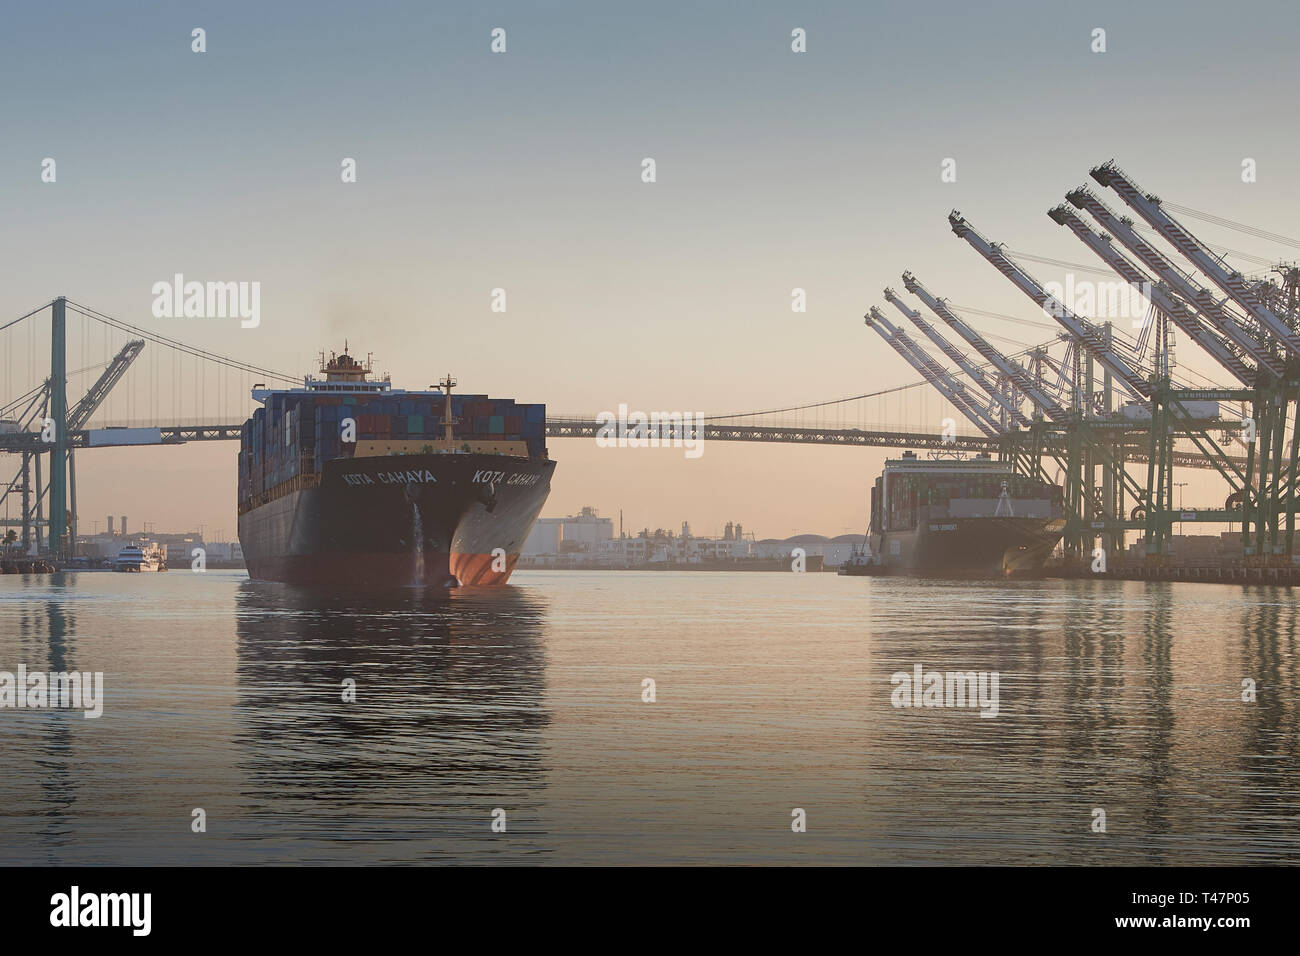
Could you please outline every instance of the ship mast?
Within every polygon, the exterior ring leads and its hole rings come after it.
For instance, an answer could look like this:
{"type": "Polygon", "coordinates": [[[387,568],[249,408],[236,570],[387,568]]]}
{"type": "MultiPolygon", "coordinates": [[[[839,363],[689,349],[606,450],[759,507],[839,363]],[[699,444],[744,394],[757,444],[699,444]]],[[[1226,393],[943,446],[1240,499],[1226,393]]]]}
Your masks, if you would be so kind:
{"type": "Polygon", "coordinates": [[[450,448],[454,442],[453,425],[459,423],[452,415],[451,391],[458,384],[448,373],[438,386],[445,391],[445,412],[444,416],[445,432],[445,440],[450,448]]]}

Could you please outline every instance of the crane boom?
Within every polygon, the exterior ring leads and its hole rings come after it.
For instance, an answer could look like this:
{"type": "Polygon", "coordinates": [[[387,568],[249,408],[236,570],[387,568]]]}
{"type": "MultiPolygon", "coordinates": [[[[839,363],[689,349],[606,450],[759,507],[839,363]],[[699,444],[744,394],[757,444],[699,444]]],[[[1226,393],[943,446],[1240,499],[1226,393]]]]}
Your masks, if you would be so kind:
{"type": "Polygon", "coordinates": [[[1273,335],[1291,356],[1300,356],[1300,339],[1285,321],[1265,306],[1240,272],[1230,269],[1199,240],[1164,210],[1158,197],[1143,192],[1112,160],[1091,170],[1090,175],[1098,182],[1113,189],[1123,201],[1154,228],[1201,272],[1273,335]]]}
{"type": "Polygon", "coordinates": [[[1247,385],[1254,385],[1256,370],[1247,364],[1217,335],[1203,325],[1198,316],[1191,312],[1183,302],[1166,293],[1164,286],[1152,283],[1148,274],[1115,248],[1110,238],[1096,233],[1070,208],[1062,203],[1047,213],[1053,221],[1066,226],[1118,275],[1133,287],[1147,287],[1152,302],[1239,381],[1247,385]]]}
{"type": "Polygon", "coordinates": [[[998,246],[988,241],[963,218],[955,209],[949,216],[949,222],[955,234],[966,241],[1033,301],[1078,339],[1093,356],[1136,396],[1147,399],[1151,396],[1151,387],[1147,379],[1129,366],[1115,351],[1100,331],[1090,322],[1072,312],[998,246]]]}
{"type": "Polygon", "coordinates": [[[118,383],[145,346],[144,340],[131,340],[121,349],[98,379],[87,391],[80,401],[67,414],[67,427],[69,431],[79,430],[83,428],[114,386],[118,383]]]}
{"type": "Polygon", "coordinates": [[[965,353],[955,347],[915,310],[910,308],[891,288],[886,288],[883,295],[950,359],[1011,416],[1016,424],[1027,427],[1032,423],[1022,412],[1018,403],[987,376],[982,368],[971,361],[965,353]]]}
{"type": "Polygon", "coordinates": [[[911,272],[903,272],[902,277],[906,291],[918,296],[927,307],[1005,376],[1013,382],[1038,410],[1054,421],[1064,421],[1071,417],[1069,412],[1046,394],[1024,367],[1014,362],[992,346],[948,307],[945,300],[935,298],[921,284],[911,272]]]}
{"type": "Polygon", "coordinates": [[[1118,215],[1086,187],[1080,187],[1066,194],[1067,201],[1078,209],[1088,212],[1099,225],[1126,247],[1186,302],[1194,305],[1209,322],[1211,328],[1221,332],[1237,347],[1234,351],[1244,351],[1259,365],[1280,376],[1284,373],[1284,365],[1261,340],[1266,336],[1261,327],[1259,336],[1240,324],[1236,316],[1223,309],[1211,291],[1193,282],[1190,276],[1170,262],[1163,254],[1148,243],[1136,232],[1130,220],[1118,215]]]}
{"type": "Polygon", "coordinates": [[[878,308],[872,307],[864,318],[867,325],[876,331],[918,372],[988,437],[996,437],[1000,432],[997,423],[988,418],[965,390],[961,383],[955,380],[916,343],[900,329],[892,325],[878,308]]]}

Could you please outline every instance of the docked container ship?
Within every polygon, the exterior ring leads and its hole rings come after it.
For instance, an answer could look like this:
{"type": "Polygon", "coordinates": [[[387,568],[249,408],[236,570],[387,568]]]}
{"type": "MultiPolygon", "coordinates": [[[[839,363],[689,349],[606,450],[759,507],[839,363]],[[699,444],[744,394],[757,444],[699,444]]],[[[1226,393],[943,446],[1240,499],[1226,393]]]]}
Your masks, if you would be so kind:
{"type": "Polygon", "coordinates": [[[1015,473],[1010,464],[992,460],[985,455],[969,459],[919,459],[910,451],[900,459],[889,460],[871,491],[871,516],[866,549],[842,572],[848,574],[926,574],[967,577],[997,576],[1038,570],[1061,538],[1065,524],[1062,489],[1056,485],[1015,473]]]}
{"type": "Polygon", "coordinates": [[[545,406],[451,392],[456,383],[448,376],[437,390],[411,391],[393,389],[388,378],[371,380],[372,367],[345,352],[321,360],[322,378],[306,377],[302,388],[278,390],[255,387],[252,396],[262,405],[243,426],[239,456],[238,531],[251,579],[365,589],[503,584],[508,580],[524,542],[547,498],[554,467],[545,446],[545,406]]]}

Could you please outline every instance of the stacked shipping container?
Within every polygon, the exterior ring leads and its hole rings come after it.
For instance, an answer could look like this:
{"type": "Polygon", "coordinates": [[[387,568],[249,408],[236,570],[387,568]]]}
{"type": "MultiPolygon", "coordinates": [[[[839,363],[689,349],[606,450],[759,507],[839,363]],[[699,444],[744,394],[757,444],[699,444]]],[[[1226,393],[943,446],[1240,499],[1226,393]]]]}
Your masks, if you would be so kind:
{"type": "MultiPolygon", "coordinates": [[[[1062,489],[1058,486],[1018,474],[991,473],[945,477],[922,475],[895,475],[890,478],[890,490],[886,528],[890,530],[903,530],[915,527],[919,505],[947,509],[953,499],[997,499],[1002,495],[1004,481],[1011,499],[1047,498],[1058,505],[1062,499],[1062,489]]],[[[881,479],[877,479],[872,495],[880,495],[881,479]]],[[[873,497],[873,510],[877,506],[873,497]]]]}
{"type": "MultiPolygon", "coordinates": [[[[446,398],[437,395],[397,394],[384,396],[295,393],[273,393],[242,427],[238,492],[240,504],[297,476],[318,473],[325,461],[353,455],[355,444],[341,441],[344,419],[354,420],[357,442],[388,439],[443,441],[446,398]]],[[[493,399],[483,395],[452,395],[453,434],[458,441],[525,441],[530,457],[542,457],[545,452],[545,404],[519,404],[511,399],[493,399]]]]}

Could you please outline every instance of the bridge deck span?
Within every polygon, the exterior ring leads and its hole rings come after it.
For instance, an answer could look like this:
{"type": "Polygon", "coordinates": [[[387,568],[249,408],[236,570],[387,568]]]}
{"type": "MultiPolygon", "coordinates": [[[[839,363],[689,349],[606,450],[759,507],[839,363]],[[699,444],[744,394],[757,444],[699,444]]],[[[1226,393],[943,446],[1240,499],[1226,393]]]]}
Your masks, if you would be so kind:
{"type": "MultiPolygon", "coordinates": [[[[920,451],[932,450],[997,453],[998,441],[984,436],[957,435],[945,440],[937,433],[842,428],[717,424],[706,423],[703,427],[704,441],[812,444],[909,449],[920,451]]],[[[239,440],[242,424],[179,424],[159,426],[162,446],[193,442],[239,440]]],[[[548,419],[546,433],[549,438],[595,438],[599,427],[593,419],[567,418],[548,419]]],[[[45,452],[52,446],[34,433],[0,434],[0,453],[45,452]]],[[[1127,459],[1136,463],[1146,461],[1146,440],[1142,430],[1131,429],[1135,439],[1128,447],[1127,459]]],[[[1212,468],[1212,463],[1202,455],[1188,452],[1177,452],[1173,463],[1179,467],[1212,468]]],[[[69,433],[68,446],[72,448],[89,448],[89,431],[79,430],[69,433]]],[[[1244,468],[1244,458],[1228,457],[1240,468],[1244,468]]],[[[129,443],[104,447],[133,447],[129,443]]],[[[156,443],[138,443],[137,447],[156,443]]]]}

